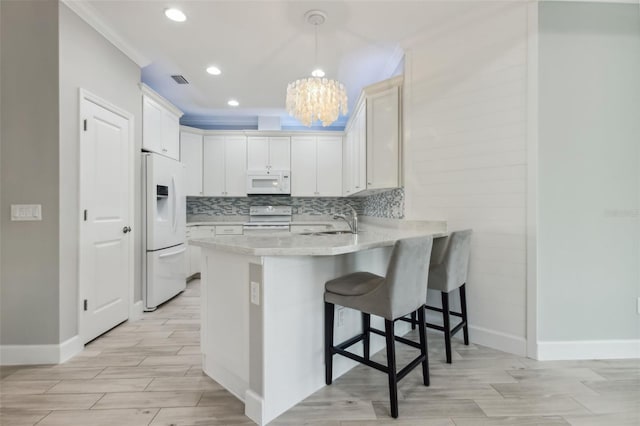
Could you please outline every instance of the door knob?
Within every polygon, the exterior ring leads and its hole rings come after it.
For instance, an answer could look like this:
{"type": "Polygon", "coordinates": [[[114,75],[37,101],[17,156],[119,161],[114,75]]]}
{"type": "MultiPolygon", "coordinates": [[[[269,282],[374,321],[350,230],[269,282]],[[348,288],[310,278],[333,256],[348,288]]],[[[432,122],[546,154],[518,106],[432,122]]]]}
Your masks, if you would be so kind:
{"type": "Polygon", "coordinates": [[[124,228],[123,226],[123,233],[125,233],[125,234],[131,231],[131,228],[129,226],[125,226],[124,228]]]}

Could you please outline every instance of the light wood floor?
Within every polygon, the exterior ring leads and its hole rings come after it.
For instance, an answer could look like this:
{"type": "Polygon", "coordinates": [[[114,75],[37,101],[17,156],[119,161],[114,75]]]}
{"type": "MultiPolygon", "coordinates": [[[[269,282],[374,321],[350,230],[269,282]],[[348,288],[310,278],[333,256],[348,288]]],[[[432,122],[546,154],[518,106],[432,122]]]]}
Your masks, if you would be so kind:
{"type": "MultiPolygon", "coordinates": [[[[400,383],[400,419],[394,420],[388,416],[389,408],[386,375],[363,366],[357,367],[290,410],[271,424],[277,425],[399,425],[403,426],[468,425],[640,425],[640,365],[638,360],[558,362],[540,362],[514,356],[477,345],[465,346],[455,341],[454,365],[445,365],[441,335],[429,333],[432,385],[428,388],[421,385],[419,367],[400,383]]],[[[84,352],[64,364],[55,366],[2,367],[0,384],[2,425],[197,425],[229,425],[252,424],[244,414],[244,405],[201,372],[199,350],[199,281],[192,281],[183,294],[137,322],[123,324],[87,346],[84,352]]],[[[406,361],[414,354],[399,344],[399,362],[406,361]]]]}

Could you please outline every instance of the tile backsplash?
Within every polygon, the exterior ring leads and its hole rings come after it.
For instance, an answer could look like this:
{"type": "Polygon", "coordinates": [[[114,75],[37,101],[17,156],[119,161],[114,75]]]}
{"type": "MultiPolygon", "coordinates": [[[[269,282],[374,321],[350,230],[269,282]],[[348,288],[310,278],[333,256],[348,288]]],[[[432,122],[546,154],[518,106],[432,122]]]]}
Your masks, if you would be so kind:
{"type": "Polygon", "coordinates": [[[361,215],[400,219],[404,217],[404,193],[403,188],[397,189],[364,197],[355,197],[351,198],[335,197],[322,198],[308,197],[259,196],[243,197],[187,197],[187,216],[231,216],[236,215],[247,216],[249,212],[249,207],[253,205],[292,205],[294,214],[303,215],[328,215],[338,213],[348,213],[350,204],[361,215]]]}

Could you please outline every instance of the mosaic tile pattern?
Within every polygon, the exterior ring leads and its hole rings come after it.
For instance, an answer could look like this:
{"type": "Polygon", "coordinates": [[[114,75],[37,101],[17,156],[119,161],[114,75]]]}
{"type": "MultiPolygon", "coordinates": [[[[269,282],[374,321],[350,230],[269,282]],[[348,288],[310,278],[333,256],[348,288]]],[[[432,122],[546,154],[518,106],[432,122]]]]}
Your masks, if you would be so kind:
{"type": "Polygon", "coordinates": [[[396,219],[404,219],[404,189],[400,188],[396,189],[364,197],[363,212],[367,216],[396,219]]]}
{"type": "Polygon", "coordinates": [[[359,215],[363,215],[387,218],[404,218],[404,191],[400,189],[390,191],[365,197],[344,198],[340,197],[319,198],[309,197],[258,196],[246,197],[187,197],[187,216],[229,216],[238,215],[247,216],[249,212],[249,207],[253,205],[292,205],[294,214],[305,215],[329,215],[339,213],[349,213],[349,205],[355,208],[359,215]]]}

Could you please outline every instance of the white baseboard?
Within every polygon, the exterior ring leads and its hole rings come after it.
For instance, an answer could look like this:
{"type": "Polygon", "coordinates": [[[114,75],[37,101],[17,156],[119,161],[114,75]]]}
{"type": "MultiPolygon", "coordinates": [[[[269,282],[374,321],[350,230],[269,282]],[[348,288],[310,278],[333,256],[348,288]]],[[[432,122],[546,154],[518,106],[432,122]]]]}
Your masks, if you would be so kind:
{"type": "MultiPolygon", "coordinates": [[[[493,330],[486,329],[478,326],[469,325],[469,336],[471,342],[520,356],[526,356],[527,343],[525,338],[503,333],[493,330]]],[[[455,336],[457,337],[462,336],[461,331],[455,336]]]]}
{"type": "Polygon", "coordinates": [[[263,425],[264,414],[263,409],[263,400],[261,397],[250,390],[247,390],[245,397],[245,415],[255,422],[258,425],[263,425]]]}
{"type": "Polygon", "coordinates": [[[84,347],[79,336],[77,335],[59,344],[37,345],[0,345],[0,365],[25,365],[48,364],[58,364],[66,361],[82,351],[84,347]]]}
{"type": "Polygon", "coordinates": [[[625,359],[640,358],[640,339],[629,339],[627,340],[604,340],[582,341],[538,341],[537,360],[578,360],[601,359],[625,359]]]}
{"type": "Polygon", "coordinates": [[[130,310],[129,321],[136,321],[142,318],[144,305],[142,300],[136,302],[131,305],[130,310]]]}

